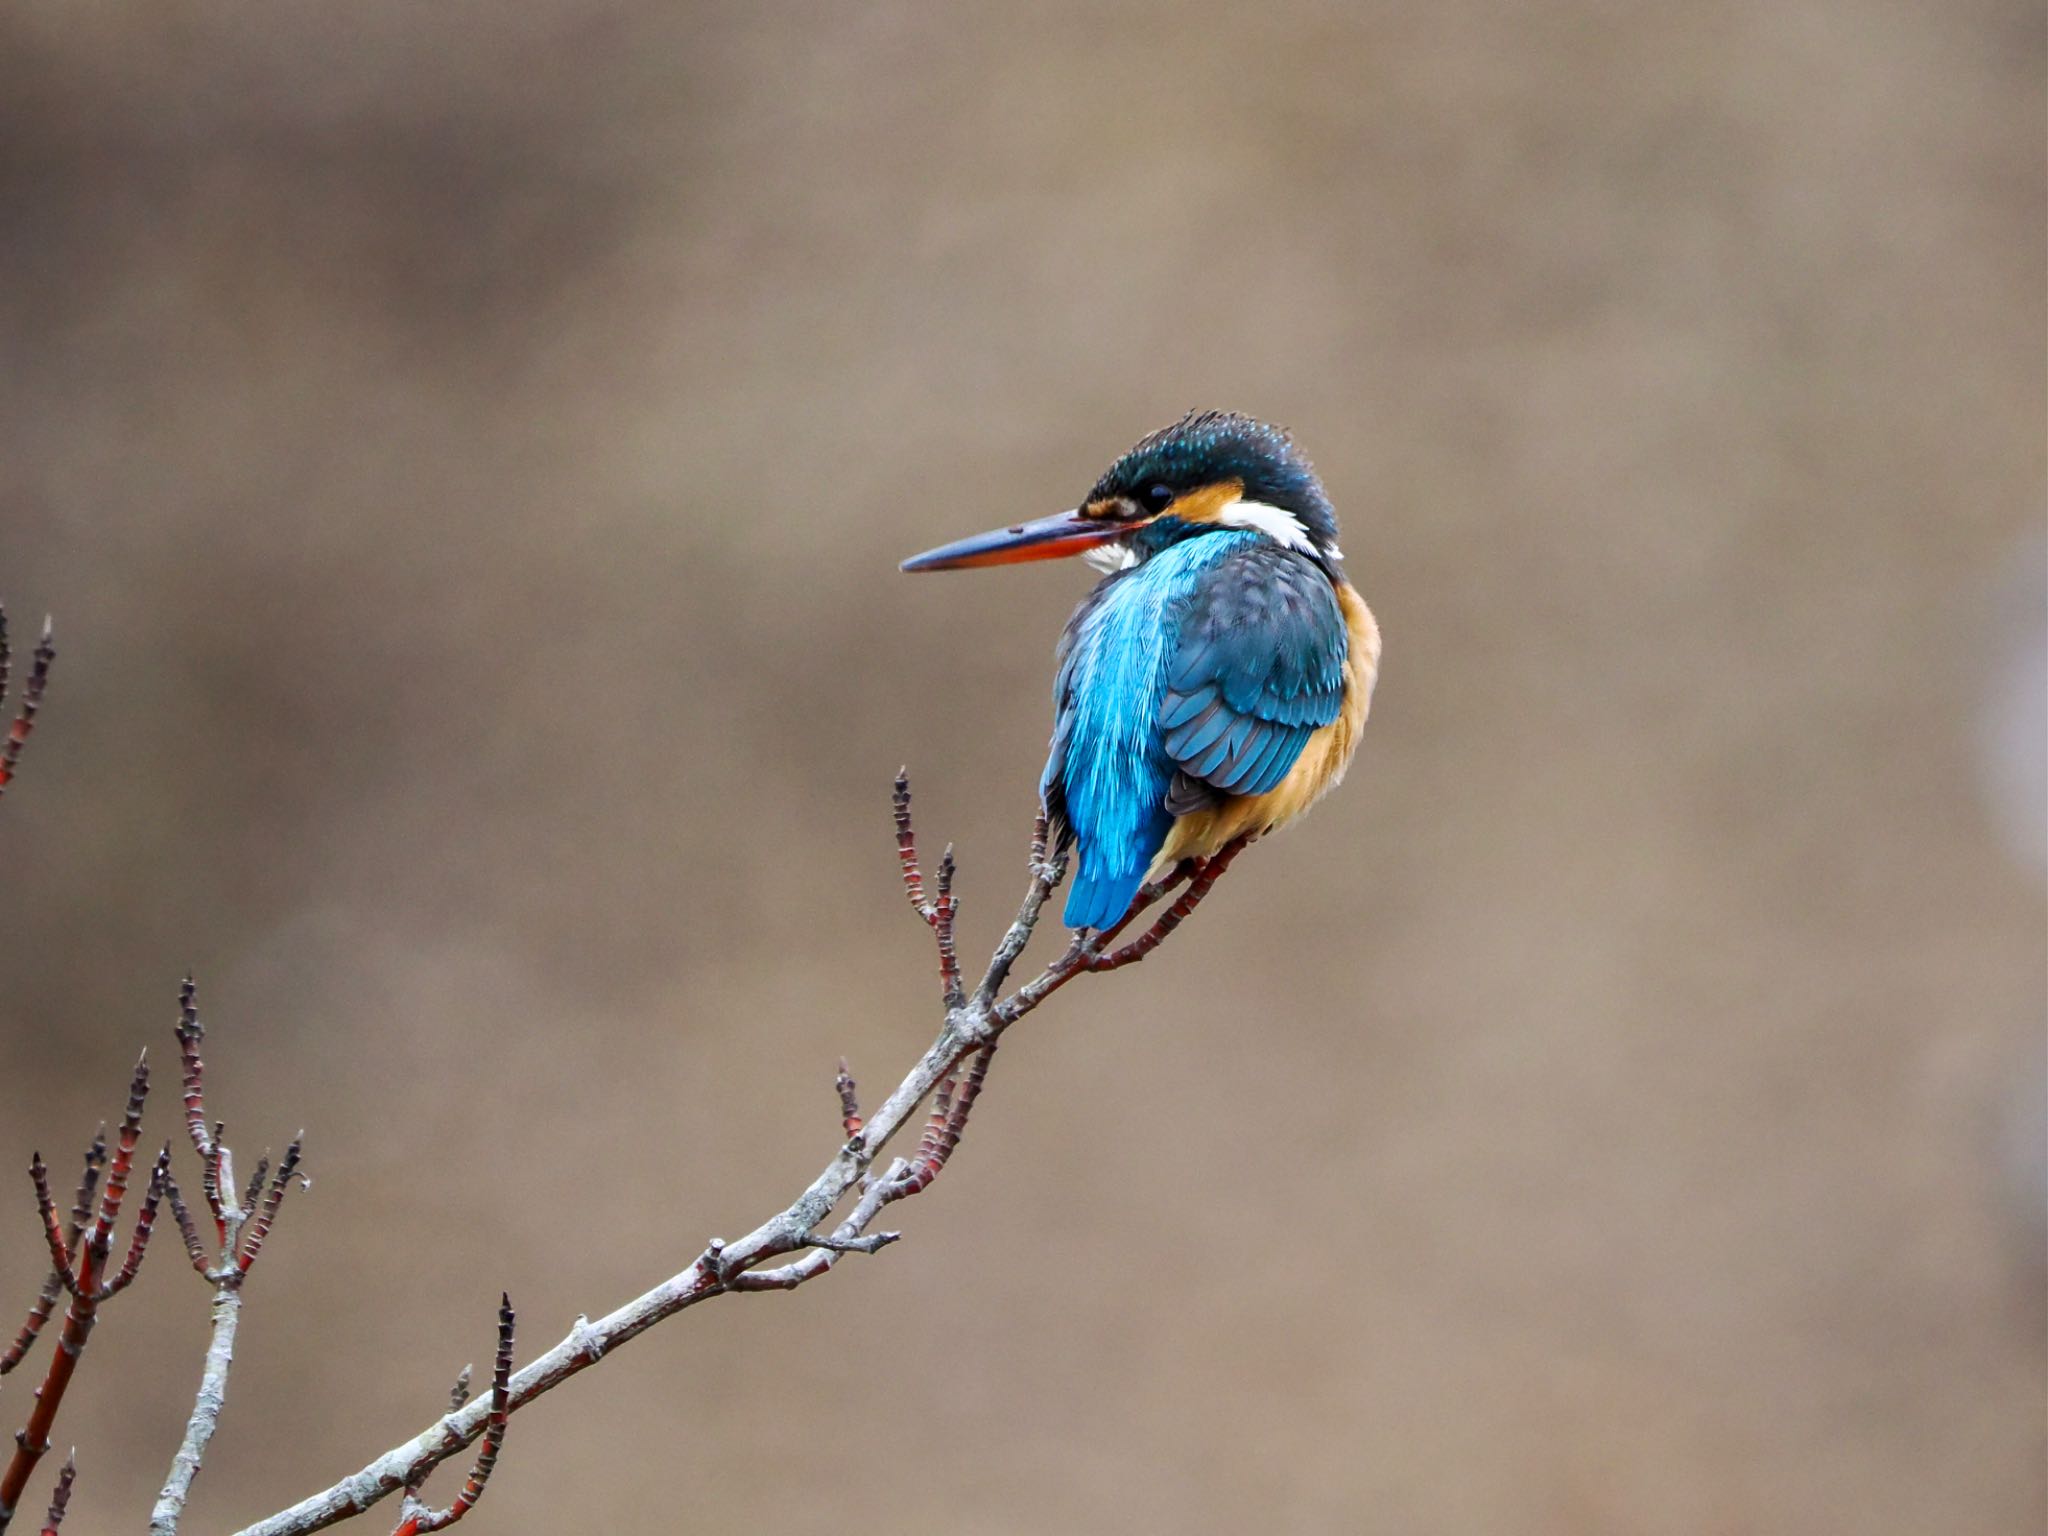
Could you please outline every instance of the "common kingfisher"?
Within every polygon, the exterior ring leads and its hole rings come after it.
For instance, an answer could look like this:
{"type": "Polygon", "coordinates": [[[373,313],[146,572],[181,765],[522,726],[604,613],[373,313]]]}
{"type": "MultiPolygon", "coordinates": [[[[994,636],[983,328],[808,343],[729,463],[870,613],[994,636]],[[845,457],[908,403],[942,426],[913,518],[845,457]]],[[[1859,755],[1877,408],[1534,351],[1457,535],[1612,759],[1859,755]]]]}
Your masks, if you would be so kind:
{"type": "Polygon", "coordinates": [[[1344,777],[1367,717],[1382,645],[1376,621],[1345,573],[1334,511],[1312,466],[1285,430],[1237,414],[1198,411],[1144,438],[1114,462],[1076,509],[946,544],[902,563],[905,571],[949,570],[1078,555],[1108,573],[1069,619],[1058,649],[1054,728],[1040,793],[1061,845],[1076,846],[1076,872],[1063,915],[1071,929],[1105,929],[1123,917],[1141,886],[1189,860],[1207,860],[1240,836],[1257,837],[1295,819],[1344,777]]]}

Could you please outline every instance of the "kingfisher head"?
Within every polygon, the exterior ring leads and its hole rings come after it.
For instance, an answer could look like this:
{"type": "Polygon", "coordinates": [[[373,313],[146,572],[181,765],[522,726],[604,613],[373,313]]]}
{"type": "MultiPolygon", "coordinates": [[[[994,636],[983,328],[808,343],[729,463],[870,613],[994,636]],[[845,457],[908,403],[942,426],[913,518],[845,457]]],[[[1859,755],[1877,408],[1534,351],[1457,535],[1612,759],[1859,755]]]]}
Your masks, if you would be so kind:
{"type": "Polygon", "coordinates": [[[1334,512],[1310,463],[1283,429],[1232,413],[1197,411],[1139,441],[1113,463],[1074,510],[980,534],[929,551],[902,563],[905,571],[956,569],[1080,555],[1111,571],[1133,565],[1180,541],[1227,529],[1251,530],[1329,566],[1341,561],[1334,512]]]}

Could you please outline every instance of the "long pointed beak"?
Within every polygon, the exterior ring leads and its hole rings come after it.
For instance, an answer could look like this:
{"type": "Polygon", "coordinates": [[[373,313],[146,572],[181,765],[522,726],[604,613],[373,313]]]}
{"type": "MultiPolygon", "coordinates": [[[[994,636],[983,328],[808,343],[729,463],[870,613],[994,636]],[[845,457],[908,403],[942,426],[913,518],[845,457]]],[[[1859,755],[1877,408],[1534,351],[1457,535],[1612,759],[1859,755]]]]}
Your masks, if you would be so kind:
{"type": "Polygon", "coordinates": [[[1110,541],[1132,530],[1132,522],[1088,518],[1078,509],[980,534],[940,546],[902,562],[901,569],[907,572],[960,569],[1057,558],[1075,554],[1110,541]]]}

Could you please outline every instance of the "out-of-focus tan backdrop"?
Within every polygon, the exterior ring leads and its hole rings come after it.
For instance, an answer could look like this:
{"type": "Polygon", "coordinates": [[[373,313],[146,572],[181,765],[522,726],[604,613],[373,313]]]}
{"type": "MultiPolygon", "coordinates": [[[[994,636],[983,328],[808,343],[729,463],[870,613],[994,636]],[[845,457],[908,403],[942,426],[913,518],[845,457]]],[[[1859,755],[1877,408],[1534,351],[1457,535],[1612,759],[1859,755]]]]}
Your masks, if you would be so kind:
{"type": "MultiPolygon", "coordinates": [[[[510,1289],[530,1353],[775,1209],[833,1150],[838,1055],[879,1090],[935,1028],[927,939],[895,889],[886,787],[909,761],[930,841],[958,840],[971,949],[990,942],[1019,890],[1057,628],[1090,577],[1076,566],[909,580],[895,561],[943,538],[1067,505],[1128,441],[1197,404],[1245,409],[1294,427],[1324,472],[1388,643],[1382,690],[1352,781],[1300,831],[1259,850],[1155,963],[1073,989],[1006,1045],[962,1159],[903,1219],[909,1241],[797,1295],[727,1300],[666,1327],[520,1417],[478,1531],[784,1532],[2031,1533],[2043,1522],[2042,879],[2027,665],[2038,655],[2043,479],[2043,21],[2029,1],[1210,7],[396,3],[273,8],[28,1],[0,17],[0,584],[20,621],[55,612],[64,648],[44,726],[0,813],[0,1157],[72,1149],[113,1109],[135,1050],[167,1051],[177,976],[200,974],[222,1110],[245,1156],[306,1126],[315,1188],[292,1204],[253,1283],[231,1403],[188,1526],[225,1531],[328,1483],[430,1420],[510,1289]]],[[[135,1528],[175,1444],[204,1346],[203,1288],[164,1250],[98,1333],[60,1432],[80,1445],[79,1534],[135,1528]]],[[[26,1184],[5,1184],[0,1296],[27,1302],[41,1258],[26,1184]]]]}

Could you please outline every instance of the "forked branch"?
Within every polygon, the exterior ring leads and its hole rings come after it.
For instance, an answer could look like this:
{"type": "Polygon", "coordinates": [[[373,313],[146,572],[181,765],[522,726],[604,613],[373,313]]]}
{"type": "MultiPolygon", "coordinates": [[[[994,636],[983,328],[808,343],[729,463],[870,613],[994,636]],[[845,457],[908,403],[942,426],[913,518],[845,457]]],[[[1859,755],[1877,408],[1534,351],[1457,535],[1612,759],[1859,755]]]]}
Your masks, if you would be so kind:
{"type": "MultiPolygon", "coordinates": [[[[462,1520],[481,1498],[503,1445],[510,1414],[510,1379],[515,1341],[516,1315],[507,1295],[501,1294],[497,1351],[495,1356],[489,1409],[479,1452],[460,1492],[447,1508],[433,1509],[418,1498],[419,1484],[408,1485],[399,1523],[392,1536],[417,1536],[421,1533],[441,1530],[462,1520]]],[[[451,1416],[466,1403],[470,1370],[465,1366],[451,1395],[451,1416]]]]}
{"type": "Polygon", "coordinates": [[[292,1141],[273,1173],[267,1156],[259,1160],[245,1188],[238,1191],[231,1152],[223,1140],[224,1124],[208,1121],[205,1101],[204,1028],[197,1011],[195,982],[188,976],[181,984],[175,1033],[180,1050],[185,1124],[201,1166],[201,1187],[213,1237],[208,1244],[168,1170],[168,1145],[162,1171],[173,1214],[190,1266],[213,1288],[209,1345],[187,1428],[150,1518],[151,1536],[170,1536],[176,1528],[224,1407],[246,1278],[261,1252],[291,1183],[307,1183],[299,1171],[303,1133],[292,1141]]]}
{"type": "MultiPolygon", "coordinates": [[[[945,1013],[938,1036],[873,1114],[863,1116],[855,1079],[842,1061],[836,1083],[842,1144],[820,1174],[788,1206],[736,1241],[713,1239],[685,1269],[595,1321],[579,1318],[566,1337],[517,1372],[512,1371],[509,1307],[502,1322],[498,1368],[489,1398],[469,1402],[460,1386],[444,1416],[340,1482],[243,1530],[238,1536],[301,1536],[354,1516],[394,1493],[408,1496],[395,1536],[441,1528],[474,1507],[512,1414],[670,1316],[722,1294],[793,1289],[830,1271],[845,1253],[871,1254],[899,1239],[894,1231],[869,1231],[885,1206],[930,1188],[956,1151],[1002,1035],[1075,975],[1140,962],[1184,921],[1234,859],[1244,840],[1140,893],[1126,924],[1183,881],[1190,887],[1137,939],[1115,951],[1106,949],[1125,924],[1101,934],[1078,933],[1062,954],[1029,982],[1003,992],[1065,870],[1064,855],[1049,851],[1046,818],[1037,818],[1024,897],[971,995],[962,979],[955,937],[954,862],[949,848],[928,891],[918,854],[907,779],[898,777],[892,806],[905,896],[934,936],[945,1013]],[[462,1495],[444,1511],[427,1510],[416,1494],[432,1470],[483,1436],[487,1441],[462,1495]],[[934,1099],[915,1151],[876,1173],[877,1156],[929,1099],[934,1099]],[[826,1223],[850,1195],[855,1204],[834,1226],[826,1223]]],[[[193,1105],[188,1074],[188,1121],[203,1156],[207,1138],[203,1108],[193,1105]]],[[[230,1186],[224,1172],[210,1181],[210,1191],[230,1186]]]]}
{"type": "Polygon", "coordinates": [[[60,1217],[41,1155],[32,1155],[29,1172],[52,1268],[13,1344],[0,1357],[0,1376],[16,1370],[36,1343],[61,1293],[70,1297],[55,1348],[4,1471],[0,1471],[0,1533],[10,1525],[37,1464],[48,1449],[55,1420],[103,1303],[132,1283],[143,1261],[158,1208],[168,1188],[168,1146],[155,1161],[133,1232],[119,1268],[112,1267],[113,1239],[133,1171],[150,1080],[146,1052],[132,1075],[126,1109],[110,1155],[103,1127],[85,1154],[84,1168],[68,1221],[60,1217]]]}

